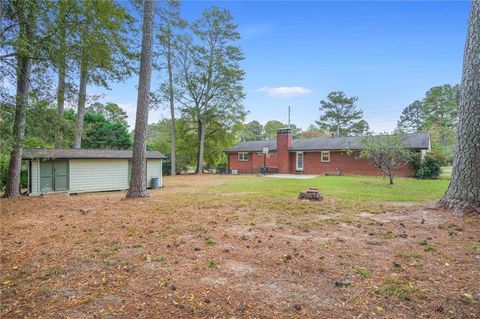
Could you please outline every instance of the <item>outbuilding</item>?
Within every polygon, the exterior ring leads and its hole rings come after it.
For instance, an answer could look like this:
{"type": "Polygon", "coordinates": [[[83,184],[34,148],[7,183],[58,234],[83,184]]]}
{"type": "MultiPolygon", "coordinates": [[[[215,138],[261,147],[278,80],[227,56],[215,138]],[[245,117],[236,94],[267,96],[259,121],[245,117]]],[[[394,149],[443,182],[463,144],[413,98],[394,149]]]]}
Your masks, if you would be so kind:
{"type": "MultiPolygon", "coordinates": [[[[24,149],[22,159],[28,162],[28,195],[35,196],[47,193],[62,192],[73,193],[120,190],[128,189],[129,185],[132,161],[132,150],[79,149],[24,149]]],[[[167,157],[156,151],[147,151],[146,176],[147,187],[156,187],[158,182],[158,186],[162,188],[162,161],[167,157]]]]}

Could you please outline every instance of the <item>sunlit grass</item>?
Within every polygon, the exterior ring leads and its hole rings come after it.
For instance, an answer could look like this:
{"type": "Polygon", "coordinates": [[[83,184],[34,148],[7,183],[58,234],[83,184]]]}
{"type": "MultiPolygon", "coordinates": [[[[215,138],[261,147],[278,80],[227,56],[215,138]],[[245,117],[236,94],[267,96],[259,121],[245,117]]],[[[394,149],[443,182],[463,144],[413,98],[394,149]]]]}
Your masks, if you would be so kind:
{"type": "Polygon", "coordinates": [[[442,179],[449,180],[451,178],[452,172],[452,166],[443,166],[442,168],[441,166],[441,171],[440,178],[442,179]]]}
{"type": "Polygon", "coordinates": [[[339,200],[346,202],[370,201],[381,202],[419,202],[439,199],[445,191],[448,185],[448,181],[442,180],[420,180],[409,178],[395,178],[395,185],[388,185],[388,181],[380,177],[325,176],[319,177],[312,179],[287,179],[251,176],[238,176],[229,179],[221,185],[212,186],[207,190],[222,193],[235,193],[240,195],[244,198],[270,200],[280,198],[295,198],[299,192],[311,187],[317,187],[320,193],[328,199],[339,200]]]}

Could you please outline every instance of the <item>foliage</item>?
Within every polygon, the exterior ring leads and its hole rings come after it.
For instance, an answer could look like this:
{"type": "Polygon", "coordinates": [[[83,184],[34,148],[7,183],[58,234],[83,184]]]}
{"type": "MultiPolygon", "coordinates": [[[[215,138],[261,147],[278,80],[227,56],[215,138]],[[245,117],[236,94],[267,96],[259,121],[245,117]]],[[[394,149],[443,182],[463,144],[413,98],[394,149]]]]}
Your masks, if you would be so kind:
{"type": "MultiPolygon", "coordinates": [[[[190,124],[182,119],[176,119],[176,134],[177,138],[176,142],[177,150],[177,155],[176,168],[177,172],[186,171],[191,167],[195,165],[195,146],[197,142],[194,132],[194,128],[190,129],[190,124]]],[[[147,127],[147,149],[159,151],[168,157],[170,153],[171,147],[170,138],[171,140],[171,120],[164,119],[154,124],[149,124],[147,127]]]]}
{"type": "Polygon", "coordinates": [[[99,102],[94,102],[86,109],[87,113],[89,111],[102,115],[107,121],[118,122],[122,123],[124,126],[128,127],[127,119],[128,117],[126,111],[121,108],[117,103],[107,102],[105,105],[99,102]]]}
{"type": "MultiPolygon", "coordinates": [[[[51,12],[56,6],[56,2],[48,0],[25,0],[21,1],[1,1],[0,8],[1,23],[0,28],[1,45],[0,50],[0,78],[5,78],[12,84],[16,82],[17,56],[23,56],[32,59],[37,59],[37,62],[46,60],[55,49],[54,37],[49,36],[51,26],[54,22],[51,12]],[[28,33],[22,33],[20,29],[24,22],[28,23],[28,33]],[[19,21],[25,19],[27,21],[19,21]]],[[[32,91],[44,87],[44,83],[32,77],[32,91]]]]}
{"type": "MultiPolygon", "coordinates": [[[[222,165],[226,165],[227,159],[223,151],[237,142],[236,137],[240,129],[240,125],[230,127],[226,127],[217,122],[213,122],[207,127],[206,140],[205,164],[207,168],[213,168],[222,165]]],[[[198,145],[198,141],[196,127],[190,122],[181,118],[176,120],[177,168],[177,172],[187,171],[196,165],[198,145]]],[[[149,149],[159,151],[163,154],[169,154],[171,145],[170,140],[170,136],[171,120],[164,119],[154,124],[149,124],[147,128],[147,144],[149,149]]]]}
{"type": "Polygon", "coordinates": [[[135,68],[134,59],[138,57],[134,49],[134,37],[137,31],[134,25],[135,21],[126,8],[113,1],[97,1],[83,0],[80,6],[81,12],[79,13],[84,22],[81,24],[77,34],[71,37],[78,37],[77,47],[77,59],[86,59],[88,64],[89,82],[102,87],[109,88],[109,81],[119,81],[133,74],[135,68]]]}
{"type": "Polygon", "coordinates": [[[159,31],[157,37],[159,41],[159,54],[162,58],[163,67],[160,69],[166,69],[167,77],[166,83],[161,83],[159,91],[163,99],[168,102],[170,110],[171,126],[171,147],[169,164],[170,168],[170,174],[175,175],[177,171],[176,166],[176,140],[175,100],[174,73],[175,57],[177,53],[179,38],[179,32],[186,27],[187,23],[181,18],[180,11],[180,1],[176,0],[163,1],[164,6],[159,8],[159,18],[160,16],[159,31]]]}
{"type": "MultiPolygon", "coordinates": [[[[64,114],[62,121],[59,123],[56,113],[56,107],[44,101],[33,100],[28,106],[26,113],[26,125],[24,146],[30,148],[53,148],[55,139],[55,128],[62,124],[64,134],[63,147],[70,147],[73,142],[75,122],[75,115],[73,110],[67,109],[64,114]]],[[[125,149],[130,148],[131,144],[125,120],[106,119],[103,114],[94,112],[87,112],[85,116],[84,131],[84,137],[85,147],[90,148],[102,148],[125,149]]],[[[0,125],[0,130],[2,133],[2,153],[8,153],[11,147],[12,128],[14,108],[12,105],[4,104],[0,111],[1,120],[0,125]]]]}
{"type": "Polygon", "coordinates": [[[436,152],[429,152],[422,161],[418,152],[410,156],[408,162],[414,168],[415,172],[415,177],[419,179],[436,179],[440,176],[441,172],[441,167],[440,163],[442,162],[443,158],[443,154],[436,152]]]}
{"type": "Polygon", "coordinates": [[[315,121],[321,128],[336,134],[336,136],[363,135],[367,133],[369,129],[369,125],[363,118],[363,111],[358,109],[355,104],[359,98],[355,97],[347,97],[344,92],[339,91],[335,91],[328,94],[327,99],[320,102],[321,105],[320,110],[322,114],[319,121],[315,121]]]}
{"type": "Polygon", "coordinates": [[[165,176],[170,176],[171,174],[171,162],[169,154],[165,155],[167,158],[162,161],[162,175],[165,176]]]}
{"type": "Polygon", "coordinates": [[[103,114],[94,112],[85,112],[84,127],[82,138],[82,144],[84,148],[120,149],[129,149],[132,145],[126,124],[120,120],[107,120],[103,114]]]}
{"type": "Polygon", "coordinates": [[[311,124],[307,129],[306,131],[302,131],[299,137],[302,138],[307,138],[324,137],[328,137],[328,132],[326,132],[321,128],[315,125],[311,124]]]}
{"type": "Polygon", "coordinates": [[[264,125],[266,139],[271,140],[276,139],[277,131],[282,128],[287,128],[285,127],[289,126],[277,120],[270,120],[264,125]]]}
{"type": "Polygon", "coordinates": [[[456,127],[458,120],[458,108],[460,96],[460,88],[458,84],[453,86],[447,84],[431,88],[426,94],[424,99],[425,117],[425,124],[428,128],[434,124],[440,128],[442,137],[442,144],[446,143],[445,137],[448,130],[452,130],[456,127]]]}
{"type": "Polygon", "coordinates": [[[363,148],[360,155],[362,158],[366,158],[371,160],[375,167],[381,170],[385,175],[389,176],[391,186],[393,183],[393,179],[395,170],[406,164],[411,153],[403,147],[402,140],[403,136],[400,134],[391,135],[387,134],[382,134],[384,135],[368,136],[362,140],[363,148]]]}
{"type": "MultiPolygon", "coordinates": [[[[10,160],[10,154],[7,154],[4,153],[0,154],[0,190],[3,190],[5,188],[7,181],[8,168],[10,160]]],[[[28,183],[28,180],[26,163],[22,163],[22,166],[20,178],[20,186],[23,188],[27,187],[28,183]]]]}
{"type": "Polygon", "coordinates": [[[269,140],[275,140],[277,135],[277,131],[282,128],[290,128],[291,129],[291,133],[293,138],[297,138],[299,137],[301,133],[301,129],[296,126],[297,125],[291,124],[290,127],[288,125],[277,120],[271,120],[266,123],[264,127],[265,133],[265,138],[269,140]]]}
{"type": "MultiPolygon", "coordinates": [[[[176,95],[183,119],[195,126],[198,138],[197,150],[197,172],[202,173],[207,145],[207,134],[215,132],[223,127],[230,129],[242,123],[246,114],[241,102],[244,97],[242,82],[245,74],[239,63],[244,59],[243,53],[237,44],[240,36],[228,10],[213,7],[204,11],[201,17],[192,23],[190,27],[191,34],[181,37],[176,66],[176,95]]],[[[212,137],[210,144],[214,141],[212,137]]]]}
{"type": "Polygon", "coordinates": [[[447,84],[434,87],[427,91],[423,99],[415,101],[404,109],[397,124],[398,128],[401,132],[411,133],[425,131],[430,133],[432,141],[432,149],[442,153],[447,159],[448,163],[452,164],[454,155],[456,139],[456,129],[458,122],[458,110],[460,90],[459,85],[452,85],[447,84]]]}
{"type": "Polygon", "coordinates": [[[0,190],[3,190],[6,184],[7,175],[8,171],[8,167],[10,159],[10,156],[7,154],[3,153],[1,154],[0,155],[0,190]]]}
{"type": "MultiPolygon", "coordinates": [[[[26,115],[26,124],[24,146],[32,148],[53,147],[54,141],[54,136],[55,128],[62,125],[65,136],[64,142],[65,146],[69,146],[73,140],[74,120],[74,114],[72,110],[67,110],[64,114],[62,121],[58,121],[56,114],[56,110],[55,106],[44,101],[34,100],[27,106],[26,115]]],[[[2,104],[0,110],[0,131],[2,134],[1,153],[9,153],[12,146],[13,126],[13,119],[15,108],[12,104],[2,104]]]]}
{"type": "Polygon", "coordinates": [[[243,141],[256,141],[265,139],[265,133],[263,125],[259,122],[255,120],[248,123],[244,124],[240,134],[240,140],[243,141]]]}
{"type": "Polygon", "coordinates": [[[410,133],[419,132],[425,124],[425,109],[423,101],[416,100],[411,104],[404,109],[397,124],[398,127],[401,131],[410,133]]]}

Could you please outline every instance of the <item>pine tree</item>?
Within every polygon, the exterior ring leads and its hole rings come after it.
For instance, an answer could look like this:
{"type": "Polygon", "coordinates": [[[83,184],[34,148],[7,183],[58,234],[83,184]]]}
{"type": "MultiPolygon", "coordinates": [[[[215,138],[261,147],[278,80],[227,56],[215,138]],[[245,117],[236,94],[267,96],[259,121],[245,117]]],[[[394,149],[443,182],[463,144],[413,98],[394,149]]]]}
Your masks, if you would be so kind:
{"type": "Polygon", "coordinates": [[[459,116],[457,136],[457,143],[451,181],[447,191],[439,203],[451,209],[454,215],[460,216],[469,212],[475,212],[480,213],[480,88],[480,80],[478,67],[480,63],[480,0],[473,0],[470,14],[467,38],[465,47],[459,111],[459,116]]]}
{"type": "Polygon", "coordinates": [[[366,130],[368,130],[368,123],[363,120],[363,111],[358,109],[355,105],[358,99],[357,97],[347,97],[344,92],[338,91],[328,93],[327,100],[320,101],[321,107],[319,108],[322,113],[320,120],[315,122],[322,128],[331,132],[335,132],[336,136],[347,136],[353,133],[357,134],[360,132],[362,133],[366,130]]]}
{"type": "Polygon", "coordinates": [[[424,105],[420,100],[416,100],[404,109],[397,124],[398,128],[402,131],[410,133],[415,132],[419,132],[425,123],[425,114],[424,105]]]}
{"type": "Polygon", "coordinates": [[[87,84],[91,83],[101,87],[109,88],[109,81],[119,81],[131,75],[133,71],[132,67],[134,55],[133,50],[132,33],[134,33],[133,20],[125,8],[111,0],[100,1],[82,0],[81,5],[81,13],[82,23],[78,34],[77,60],[80,68],[77,113],[77,122],[75,134],[74,148],[80,148],[82,136],[85,107],[87,96],[87,84]]]}
{"type": "Polygon", "coordinates": [[[152,49],[154,20],[155,0],[144,0],[143,9],[142,47],[141,52],[138,92],[136,116],[134,142],[133,146],[132,169],[129,189],[126,196],[128,198],[135,198],[148,196],[146,188],[146,145],[148,118],[150,89],[152,68],[152,49]]]}
{"type": "Polygon", "coordinates": [[[174,61],[178,38],[177,31],[185,28],[186,23],[180,16],[180,2],[177,0],[167,0],[165,8],[160,8],[160,23],[158,37],[160,44],[160,52],[165,62],[168,75],[168,81],[166,89],[167,90],[166,94],[169,103],[171,122],[171,149],[170,164],[171,176],[176,175],[176,130],[175,117],[174,74],[174,61]]]}

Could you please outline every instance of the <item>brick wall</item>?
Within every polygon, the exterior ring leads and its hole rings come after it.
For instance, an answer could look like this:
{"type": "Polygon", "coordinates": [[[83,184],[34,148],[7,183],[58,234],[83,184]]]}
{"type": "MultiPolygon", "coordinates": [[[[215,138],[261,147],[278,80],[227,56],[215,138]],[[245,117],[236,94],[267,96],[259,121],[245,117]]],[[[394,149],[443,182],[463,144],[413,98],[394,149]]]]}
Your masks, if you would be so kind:
{"type": "MultiPolygon", "coordinates": [[[[368,160],[359,158],[359,152],[354,152],[349,155],[340,151],[330,151],[330,162],[321,162],[321,152],[304,152],[304,168],[303,173],[307,174],[326,175],[324,174],[336,175],[336,168],[340,169],[341,174],[348,175],[382,175],[384,174],[368,160]]],[[[395,176],[408,177],[413,175],[413,170],[411,166],[405,165],[395,171],[395,176]]],[[[295,172],[296,162],[295,153],[291,153],[290,158],[290,173],[295,172]]]]}
{"type": "MultiPolygon", "coordinates": [[[[258,171],[260,167],[264,167],[264,155],[260,152],[249,152],[248,161],[238,161],[238,153],[229,153],[228,155],[229,157],[230,169],[243,170],[258,171]]],[[[278,167],[277,162],[277,152],[270,152],[266,158],[266,167],[278,167]]]]}
{"type": "MultiPolygon", "coordinates": [[[[321,152],[304,152],[304,164],[303,173],[308,174],[323,175],[327,174],[335,176],[337,167],[342,175],[383,175],[383,173],[372,164],[370,160],[359,158],[360,152],[354,151],[349,155],[342,151],[330,151],[330,162],[321,162],[321,152]]],[[[292,143],[292,137],[289,129],[280,129],[277,133],[277,151],[269,154],[266,160],[266,166],[278,168],[278,172],[284,174],[296,172],[296,152],[289,152],[288,149],[292,143]]],[[[229,153],[230,169],[242,170],[246,173],[247,171],[254,172],[258,171],[260,167],[264,166],[264,155],[260,152],[249,152],[249,156],[248,161],[238,161],[238,153],[229,153]]],[[[413,176],[413,169],[410,165],[405,165],[395,171],[396,176],[406,177],[413,176]]]]}
{"type": "Polygon", "coordinates": [[[282,129],[277,131],[277,164],[279,173],[289,173],[291,167],[292,167],[289,163],[289,153],[288,148],[291,147],[292,142],[292,138],[291,133],[289,129],[282,129]]]}

